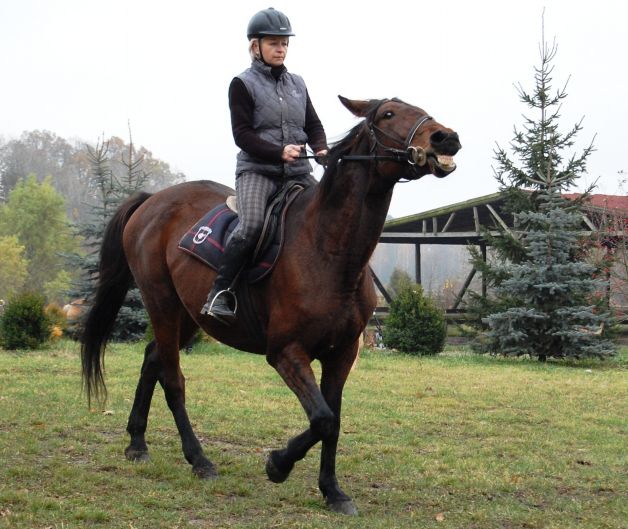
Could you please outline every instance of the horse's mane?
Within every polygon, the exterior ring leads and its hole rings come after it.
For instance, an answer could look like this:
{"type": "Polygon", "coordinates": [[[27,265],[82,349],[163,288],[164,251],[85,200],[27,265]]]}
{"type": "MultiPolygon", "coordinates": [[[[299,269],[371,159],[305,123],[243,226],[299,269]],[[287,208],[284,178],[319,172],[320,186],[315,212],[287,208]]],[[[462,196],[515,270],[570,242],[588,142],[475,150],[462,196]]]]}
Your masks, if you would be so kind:
{"type": "Polygon", "coordinates": [[[359,139],[364,129],[365,122],[370,122],[374,117],[376,111],[384,100],[369,100],[369,105],[367,109],[365,118],[356,125],[339,140],[331,145],[328,155],[328,162],[327,167],[320,182],[320,187],[324,197],[331,191],[332,184],[338,170],[340,158],[349,153],[359,139]]]}

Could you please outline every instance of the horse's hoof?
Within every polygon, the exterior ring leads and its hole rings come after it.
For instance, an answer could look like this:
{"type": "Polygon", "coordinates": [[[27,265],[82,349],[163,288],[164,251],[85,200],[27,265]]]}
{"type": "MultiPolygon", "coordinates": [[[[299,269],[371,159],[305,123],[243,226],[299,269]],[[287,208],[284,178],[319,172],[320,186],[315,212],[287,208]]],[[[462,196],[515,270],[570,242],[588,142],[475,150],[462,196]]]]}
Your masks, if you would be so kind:
{"type": "Polygon", "coordinates": [[[200,479],[215,479],[219,476],[213,464],[207,463],[196,466],[195,465],[192,469],[193,474],[200,479]]]}
{"type": "Polygon", "coordinates": [[[137,449],[130,446],[125,449],[125,455],[127,460],[135,462],[147,462],[150,458],[149,454],[147,450],[137,449]]]}
{"type": "Polygon", "coordinates": [[[279,469],[275,464],[273,460],[273,456],[274,452],[271,452],[267,459],[265,469],[269,480],[275,483],[281,483],[285,481],[289,476],[292,467],[286,472],[279,469]]]}
{"type": "Polygon", "coordinates": [[[358,516],[358,511],[354,504],[352,500],[340,500],[342,501],[330,502],[327,505],[330,510],[337,513],[345,515],[358,516]]]}

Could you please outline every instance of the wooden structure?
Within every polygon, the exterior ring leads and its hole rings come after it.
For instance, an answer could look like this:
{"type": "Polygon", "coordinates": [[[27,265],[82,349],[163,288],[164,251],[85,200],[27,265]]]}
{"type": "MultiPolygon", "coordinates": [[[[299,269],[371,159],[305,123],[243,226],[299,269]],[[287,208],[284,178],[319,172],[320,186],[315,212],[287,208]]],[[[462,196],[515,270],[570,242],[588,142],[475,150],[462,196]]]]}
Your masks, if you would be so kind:
{"type": "MultiPolygon", "coordinates": [[[[414,278],[415,282],[421,284],[421,246],[425,244],[456,245],[478,245],[485,259],[487,248],[481,233],[487,230],[497,236],[504,230],[509,232],[514,230],[512,215],[506,212],[504,206],[505,196],[501,191],[452,205],[388,221],[385,225],[379,243],[413,244],[415,248],[415,267],[414,278]]],[[[606,240],[621,240],[624,244],[628,235],[628,196],[593,195],[583,210],[582,235],[600,234],[606,240]]],[[[472,269],[463,284],[455,299],[453,306],[447,308],[447,313],[456,313],[464,295],[476,273],[476,269],[472,269]]],[[[389,304],[392,298],[376,275],[374,279],[377,287],[389,304]]],[[[486,295],[486,285],[482,281],[482,293],[486,295]]],[[[572,199],[580,195],[564,195],[572,199]]]]}

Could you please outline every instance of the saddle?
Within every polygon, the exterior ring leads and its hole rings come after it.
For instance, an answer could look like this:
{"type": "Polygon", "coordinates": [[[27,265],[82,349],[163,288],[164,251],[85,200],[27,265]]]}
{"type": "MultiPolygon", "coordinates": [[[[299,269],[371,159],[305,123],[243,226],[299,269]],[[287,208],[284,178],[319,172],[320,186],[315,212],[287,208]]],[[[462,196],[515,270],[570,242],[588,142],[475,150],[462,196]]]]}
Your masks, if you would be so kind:
{"type": "MultiPolygon", "coordinates": [[[[272,196],[267,207],[262,231],[251,260],[241,276],[249,283],[254,283],[262,280],[271,272],[277,261],[283,246],[285,219],[286,214],[293,201],[304,188],[302,184],[297,182],[289,182],[272,196]]],[[[239,223],[239,218],[233,204],[233,197],[229,197],[226,202],[218,205],[208,212],[189,229],[179,242],[178,248],[217,271],[228,239],[239,223]]]]}

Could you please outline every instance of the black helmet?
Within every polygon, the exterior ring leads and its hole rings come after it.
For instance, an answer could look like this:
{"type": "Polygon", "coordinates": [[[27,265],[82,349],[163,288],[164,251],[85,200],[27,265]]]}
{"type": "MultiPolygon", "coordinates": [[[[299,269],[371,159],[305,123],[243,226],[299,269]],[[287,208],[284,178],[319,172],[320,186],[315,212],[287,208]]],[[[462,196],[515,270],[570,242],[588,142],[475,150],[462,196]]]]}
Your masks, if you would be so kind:
{"type": "Polygon", "coordinates": [[[288,17],[281,12],[271,7],[258,12],[250,19],[247,30],[247,37],[250,39],[266,36],[294,36],[288,17]]]}

